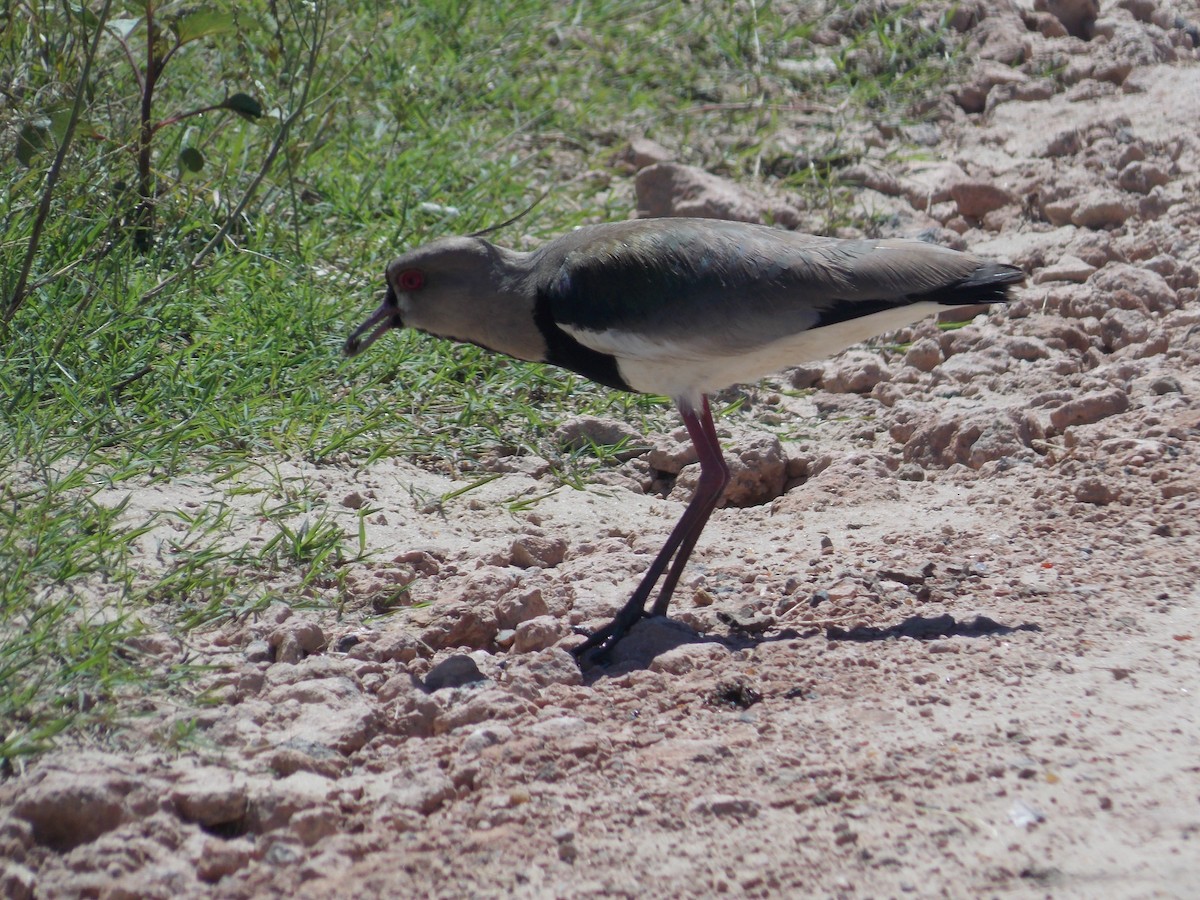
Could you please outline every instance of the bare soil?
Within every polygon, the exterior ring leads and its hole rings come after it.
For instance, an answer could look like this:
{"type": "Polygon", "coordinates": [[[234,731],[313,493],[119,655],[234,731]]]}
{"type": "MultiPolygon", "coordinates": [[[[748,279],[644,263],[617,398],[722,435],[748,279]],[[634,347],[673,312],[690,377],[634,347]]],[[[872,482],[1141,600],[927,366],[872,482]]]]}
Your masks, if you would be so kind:
{"type": "MultiPolygon", "coordinates": [[[[508,457],[487,463],[501,478],[443,503],[426,503],[466,485],[394,458],[363,467],[278,462],[279,477],[313,483],[352,534],[360,505],[372,505],[367,542],[379,555],[348,573],[351,609],[308,613],[277,605],[264,618],[178,639],[152,634],[138,648],[154,666],[180,658],[213,666],[202,705],[165,697],[142,702],[109,745],[63,746],[0,785],[0,894],[12,897],[904,896],[1195,897],[1200,879],[1200,375],[1200,67],[1194,46],[1200,6],[1147,1],[1105,4],[1088,40],[1058,33],[1071,16],[997,3],[969,30],[979,65],[946,97],[927,162],[888,162],[886,140],[862,168],[864,209],[892,214],[897,233],[935,235],[1026,267],[1031,277],[1009,306],[946,333],[929,323],[744,391],[744,405],[720,421],[734,465],[756,474],[709,523],[667,620],[643,621],[607,667],[581,670],[567,650],[620,606],[686,503],[689,469],[674,479],[679,434],[643,435],[653,450],[604,471],[586,491],[559,487],[544,460],[508,457]],[[177,752],[163,749],[171,732],[190,735],[177,752]],[[1066,87],[1043,80],[1054,62],[1066,87]]],[[[127,516],[204,503],[219,489],[199,481],[135,490],[127,516]]],[[[258,523],[247,497],[237,539],[253,539],[258,523]]],[[[159,536],[145,536],[148,567],[159,536]]]]}

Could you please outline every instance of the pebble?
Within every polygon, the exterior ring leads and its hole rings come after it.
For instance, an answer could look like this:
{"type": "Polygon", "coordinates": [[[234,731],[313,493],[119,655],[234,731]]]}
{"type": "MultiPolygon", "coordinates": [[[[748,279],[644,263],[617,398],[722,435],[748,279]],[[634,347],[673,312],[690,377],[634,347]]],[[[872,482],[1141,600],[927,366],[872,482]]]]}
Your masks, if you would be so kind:
{"type": "Polygon", "coordinates": [[[537,567],[542,568],[555,568],[565,559],[568,543],[564,538],[558,537],[550,538],[539,535],[524,535],[515,539],[511,547],[510,554],[514,565],[523,568],[537,567]]]}
{"type": "Polygon", "coordinates": [[[457,688],[486,681],[475,660],[465,654],[454,654],[433,667],[425,677],[423,682],[426,690],[432,692],[450,688],[457,688]]]}
{"type": "Polygon", "coordinates": [[[265,640],[255,640],[247,644],[243,652],[243,656],[246,661],[253,663],[257,663],[270,661],[272,654],[271,645],[265,640]]]}
{"type": "Polygon", "coordinates": [[[1005,206],[1016,202],[1016,197],[1012,192],[998,185],[990,179],[972,180],[968,179],[958,182],[950,188],[951,198],[958,207],[959,215],[970,218],[981,218],[986,214],[1005,206]]]}
{"type": "Polygon", "coordinates": [[[1130,404],[1128,393],[1118,388],[1105,391],[1094,392],[1064,403],[1051,411],[1050,422],[1059,433],[1069,427],[1094,423],[1126,411],[1130,404]]]}
{"type": "Polygon", "coordinates": [[[634,458],[645,452],[647,440],[626,421],[589,415],[571,417],[555,429],[554,438],[558,445],[573,450],[585,450],[594,446],[606,448],[622,447],[612,454],[617,459],[624,461],[634,458]]]}
{"type": "Polygon", "coordinates": [[[1046,816],[1043,812],[1019,799],[1015,799],[1009,810],[1010,821],[1017,827],[1028,829],[1046,820],[1046,816]]]}
{"type": "Polygon", "coordinates": [[[523,654],[545,649],[552,646],[569,633],[569,629],[562,619],[555,616],[546,615],[535,617],[522,622],[517,626],[512,648],[515,653],[523,654]]]}
{"type": "Polygon", "coordinates": [[[1083,283],[1097,270],[1096,266],[1070,254],[1064,254],[1054,263],[1038,270],[1034,273],[1033,280],[1034,284],[1041,284],[1053,281],[1063,281],[1077,283],[1083,283]]]}

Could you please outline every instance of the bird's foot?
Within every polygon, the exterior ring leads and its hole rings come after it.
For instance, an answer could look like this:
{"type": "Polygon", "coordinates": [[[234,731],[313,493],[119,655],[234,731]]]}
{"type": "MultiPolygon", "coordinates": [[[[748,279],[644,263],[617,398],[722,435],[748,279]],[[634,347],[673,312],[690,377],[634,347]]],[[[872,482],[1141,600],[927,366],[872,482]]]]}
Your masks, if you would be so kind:
{"type": "Polygon", "coordinates": [[[587,640],[571,651],[578,661],[602,665],[608,661],[611,653],[617,644],[646,614],[643,609],[626,607],[606,626],[590,634],[587,640]]]}

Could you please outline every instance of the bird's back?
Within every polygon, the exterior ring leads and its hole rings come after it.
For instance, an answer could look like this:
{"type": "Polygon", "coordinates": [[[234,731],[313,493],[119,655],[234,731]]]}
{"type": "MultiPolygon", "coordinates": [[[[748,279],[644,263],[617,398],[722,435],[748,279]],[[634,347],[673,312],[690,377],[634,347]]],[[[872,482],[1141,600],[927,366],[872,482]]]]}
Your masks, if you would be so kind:
{"type": "Polygon", "coordinates": [[[652,359],[664,363],[751,355],[790,336],[924,301],[960,305],[1003,300],[1008,285],[1023,278],[1018,269],[931,244],[907,240],[836,240],[743,223],[683,218],[621,222],[581,229],[546,245],[533,256],[539,301],[558,325],[586,347],[621,358],[652,359]]]}

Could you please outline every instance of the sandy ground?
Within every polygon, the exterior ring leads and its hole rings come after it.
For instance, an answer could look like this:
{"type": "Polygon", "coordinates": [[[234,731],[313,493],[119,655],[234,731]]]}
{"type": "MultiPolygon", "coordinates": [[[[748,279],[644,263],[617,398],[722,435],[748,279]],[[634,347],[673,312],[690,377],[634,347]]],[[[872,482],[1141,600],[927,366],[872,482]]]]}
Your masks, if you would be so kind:
{"type": "MultiPolygon", "coordinates": [[[[277,480],[313,483],[350,534],[368,503],[368,543],[379,555],[347,572],[344,614],[272,607],[264,617],[178,641],[151,634],[139,648],[150,665],[180,658],[214,665],[203,704],[148,700],[105,747],[62,747],[0,785],[0,894],[11,897],[919,896],[1194,897],[1200,889],[1200,452],[1200,189],[1200,69],[1192,43],[1197,5],[1132,2],[1105,7],[1090,42],[1064,35],[1051,14],[1004,8],[970,30],[979,65],[946,99],[929,162],[866,162],[862,204],[892,214],[898,234],[926,231],[1023,266],[1031,277],[1009,306],[950,333],[925,323],[880,344],[746,388],[742,407],[720,421],[740,481],[734,504],[716,512],[676,595],[672,621],[644,621],[605,667],[581,671],[566,649],[581,640],[569,627],[600,625],[623,601],[686,503],[689,477],[675,434],[641,435],[650,451],[604,471],[586,491],[558,487],[542,459],[494,458],[484,466],[502,477],[440,504],[427,502],[466,485],[392,458],[364,468],[278,463],[277,480]],[[1047,90],[1047,59],[1065,66],[1066,89],[1047,90]],[[183,727],[190,739],[171,752],[161,736],[183,727]]],[[[255,498],[195,481],[134,491],[128,516],[226,499],[238,506],[238,541],[256,539],[255,498]]],[[[146,535],[148,566],[161,533],[146,535]]]]}

